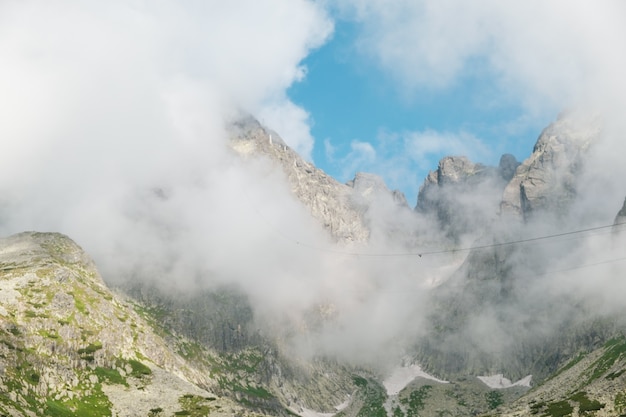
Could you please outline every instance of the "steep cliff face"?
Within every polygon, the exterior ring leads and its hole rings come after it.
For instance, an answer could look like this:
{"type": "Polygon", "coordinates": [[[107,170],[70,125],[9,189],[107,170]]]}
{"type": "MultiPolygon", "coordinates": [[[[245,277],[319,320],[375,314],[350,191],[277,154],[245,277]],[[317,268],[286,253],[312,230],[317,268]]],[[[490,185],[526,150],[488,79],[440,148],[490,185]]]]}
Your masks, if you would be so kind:
{"type": "Polygon", "coordinates": [[[311,215],[315,218],[337,239],[345,242],[358,241],[366,241],[369,236],[369,231],[364,222],[362,212],[352,203],[353,189],[338,182],[310,163],[301,158],[297,153],[287,146],[277,134],[265,128],[252,117],[244,117],[239,119],[230,126],[232,148],[243,156],[252,158],[267,157],[283,170],[296,197],[311,211],[311,215]]]}
{"type": "Polygon", "coordinates": [[[483,228],[497,217],[498,206],[506,183],[511,179],[513,173],[519,164],[512,155],[507,154],[502,156],[498,167],[488,167],[481,164],[471,162],[468,158],[455,156],[446,157],[441,160],[436,171],[431,171],[420,188],[416,209],[420,213],[433,216],[443,229],[454,236],[483,228]]]}
{"type": "Polygon", "coordinates": [[[600,121],[595,117],[567,114],[561,116],[541,133],[530,157],[523,162],[516,170],[515,175],[506,187],[504,191],[500,208],[503,215],[513,215],[528,220],[537,212],[565,213],[578,193],[577,182],[583,168],[585,156],[591,144],[598,139],[601,132],[600,121]]]}

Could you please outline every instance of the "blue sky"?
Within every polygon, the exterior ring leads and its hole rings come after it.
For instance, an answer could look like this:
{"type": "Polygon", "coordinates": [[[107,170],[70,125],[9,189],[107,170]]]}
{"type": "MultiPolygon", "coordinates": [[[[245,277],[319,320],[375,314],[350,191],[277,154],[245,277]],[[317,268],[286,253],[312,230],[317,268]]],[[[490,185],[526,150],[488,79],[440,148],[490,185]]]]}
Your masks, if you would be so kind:
{"type": "Polygon", "coordinates": [[[402,189],[411,204],[415,203],[419,187],[430,169],[436,169],[438,160],[444,156],[466,154],[473,161],[496,166],[502,153],[512,153],[520,161],[528,157],[540,132],[557,114],[556,110],[549,110],[525,120],[526,110],[516,97],[508,95],[494,81],[489,69],[478,60],[470,65],[448,85],[434,87],[423,85],[407,90],[399,80],[379,65],[376,60],[360,51],[358,45],[360,26],[354,22],[337,18],[333,35],[327,43],[312,52],[303,62],[307,70],[305,78],[293,84],[288,91],[289,98],[308,112],[310,116],[311,133],[315,140],[312,157],[316,165],[342,182],[351,179],[356,171],[373,172],[382,176],[390,188],[402,189]],[[405,154],[403,136],[422,134],[426,132],[441,136],[441,142],[452,136],[467,142],[467,148],[442,144],[416,160],[405,154]],[[351,144],[369,144],[376,153],[367,157],[354,150],[351,144]],[[473,147],[474,139],[484,146],[473,147]],[[396,165],[401,156],[403,161],[396,165]]]}

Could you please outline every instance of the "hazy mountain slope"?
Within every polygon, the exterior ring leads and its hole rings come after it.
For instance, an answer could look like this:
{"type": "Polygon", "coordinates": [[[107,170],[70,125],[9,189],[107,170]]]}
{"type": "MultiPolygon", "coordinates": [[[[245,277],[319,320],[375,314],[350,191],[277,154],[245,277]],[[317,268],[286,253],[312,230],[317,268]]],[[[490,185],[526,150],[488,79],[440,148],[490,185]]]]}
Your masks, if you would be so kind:
{"type": "MultiPolygon", "coordinates": [[[[375,176],[360,174],[347,186],[338,183],[301,158],[252,118],[233,124],[231,146],[245,158],[260,158],[281,168],[295,194],[337,241],[406,244],[409,239],[438,239],[438,227],[424,224],[424,212],[445,214],[437,221],[471,228],[483,236],[461,255],[466,260],[453,273],[420,292],[410,292],[393,300],[420,305],[420,331],[385,335],[410,347],[406,355],[449,384],[418,378],[392,393],[384,386],[390,353],[381,348],[376,360],[351,360],[349,354],[323,356],[312,350],[299,357],[289,339],[304,341],[342,313],[321,300],[295,320],[272,316],[272,323],[262,323],[244,286],[215,284],[223,281],[219,271],[202,271],[197,285],[190,290],[162,280],[128,276],[123,295],[108,290],[88,256],[65,235],[28,232],[0,240],[0,413],[13,416],[44,416],[299,415],[306,417],[336,414],[341,417],[472,415],[494,410],[492,415],[558,415],[571,409],[574,415],[615,415],[626,413],[624,319],[624,303],[607,306],[605,294],[592,292],[595,284],[571,260],[589,263],[587,248],[596,255],[610,252],[623,257],[620,226],[578,239],[569,235],[549,244],[532,239],[537,234],[559,233],[559,223],[538,222],[537,212],[559,217],[577,198],[576,179],[581,169],[563,160],[583,164],[589,130],[575,131],[576,123],[559,120],[541,135],[532,157],[518,168],[509,185],[536,189],[534,193],[520,194],[519,213],[524,222],[497,221],[470,208],[482,207],[475,193],[488,192],[487,208],[497,207],[495,196],[516,163],[512,160],[496,169],[483,167],[461,158],[443,158],[440,176],[429,175],[424,211],[413,212],[375,176]],[[491,389],[475,377],[503,373],[512,380],[532,375],[533,384],[542,384],[511,405],[527,388],[491,389]],[[556,374],[550,375],[581,352],[591,352],[556,374]]],[[[379,286],[363,301],[368,308],[403,308],[399,305],[377,304],[376,290],[384,291],[390,272],[403,277],[405,267],[408,280],[418,279],[427,252],[400,264],[390,257],[370,270],[379,286]]],[[[367,333],[381,332],[398,323],[366,323],[358,328],[367,333]]],[[[604,274],[622,274],[621,269],[609,262],[604,274]]],[[[415,325],[411,316],[397,328],[402,332],[415,325]]],[[[364,310],[357,310],[355,322],[363,321],[364,310]]],[[[624,207],[614,220],[623,219],[624,207]]]]}
{"type": "Polygon", "coordinates": [[[220,355],[194,342],[168,331],[159,325],[158,318],[163,311],[124,301],[105,286],[88,256],[67,237],[58,234],[24,233],[0,240],[0,412],[13,416],[140,416],[191,415],[255,415],[261,414],[284,415],[289,413],[273,393],[269,378],[265,387],[259,383],[260,374],[256,369],[263,358],[261,351],[247,349],[231,355],[220,355]]]}
{"type": "Polygon", "coordinates": [[[209,290],[197,290],[193,294],[139,284],[125,288],[126,292],[149,308],[155,326],[170,335],[183,335],[191,345],[179,345],[186,358],[208,366],[217,383],[211,385],[212,390],[221,395],[229,396],[254,408],[272,414],[281,414],[287,407],[295,412],[304,409],[310,409],[322,412],[334,412],[336,406],[344,402],[355,389],[351,376],[351,368],[333,360],[315,357],[305,360],[289,354],[285,346],[280,345],[281,336],[297,329],[291,329],[287,323],[282,324],[286,327],[277,330],[277,334],[263,334],[254,325],[254,312],[245,295],[238,288],[226,287],[209,290]],[[246,394],[253,394],[257,389],[266,393],[260,397],[246,394]],[[255,390],[245,390],[247,386],[255,387],[255,390]]]}
{"type": "MultiPolygon", "coordinates": [[[[569,238],[534,240],[535,236],[545,236],[582,227],[579,223],[566,224],[569,208],[584,200],[583,190],[577,188],[583,169],[587,149],[598,139],[600,129],[595,118],[575,118],[581,115],[564,115],[542,132],[531,156],[520,166],[504,191],[502,205],[503,215],[483,231],[483,237],[472,245],[480,248],[471,250],[463,265],[442,285],[434,290],[431,299],[432,305],[427,334],[418,344],[419,360],[430,371],[446,376],[503,372],[513,380],[529,374],[540,380],[552,372],[578,348],[594,349],[618,331],[619,309],[609,312],[597,308],[599,294],[590,295],[568,290],[566,285],[584,281],[584,274],[575,272],[579,265],[596,263],[616,250],[615,243],[608,239],[582,234],[569,238]],[[511,221],[511,212],[526,222],[511,221]],[[568,284],[567,271],[574,268],[568,284]]],[[[460,174],[448,176],[465,178],[475,165],[465,161],[460,170],[447,169],[460,174]]],[[[450,225],[463,218],[462,214],[448,219],[450,225]]],[[[613,219],[606,219],[604,225],[609,224],[613,219]]]]}
{"type": "Polygon", "coordinates": [[[440,228],[453,237],[457,237],[464,233],[475,232],[489,226],[497,217],[504,188],[512,178],[515,171],[519,164],[512,155],[506,154],[502,156],[498,167],[489,167],[478,163],[474,163],[464,156],[448,156],[441,159],[436,170],[430,171],[420,188],[417,200],[416,211],[429,217],[436,222],[440,228]]]}
{"type": "Polygon", "coordinates": [[[570,415],[603,417],[607,416],[626,416],[626,340],[623,336],[608,341],[603,347],[589,352],[581,352],[576,355],[556,373],[542,384],[530,391],[520,399],[509,405],[502,406],[491,415],[516,417],[529,416],[561,416],[570,415]]]}

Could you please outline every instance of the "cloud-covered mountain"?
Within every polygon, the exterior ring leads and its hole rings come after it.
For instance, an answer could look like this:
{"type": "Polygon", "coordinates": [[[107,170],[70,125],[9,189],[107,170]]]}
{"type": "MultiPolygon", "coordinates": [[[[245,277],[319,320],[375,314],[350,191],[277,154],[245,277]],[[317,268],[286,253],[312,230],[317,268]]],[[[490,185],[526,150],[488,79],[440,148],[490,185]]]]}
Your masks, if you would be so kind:
{"type": "MultiPolygon", "coordinates": [[[[606,341],[623,333],[623,304],[620,296],[623,254],[622,210],[617,204],[608,218],[587,201],[589,174],[594,172],[594,150],[603,143],[601,131],[568,114],[542,132],[531,156],[521,164],[505,154],[499,167],[487,167],[462,157],[445,157],[424,182],[416,211],[375,176],[361,173],[342,185],[303,159],[275,133],[250,117],[237,118],[224,129],[230,137],[225,153],[239,172],[241,189],[209,194],[223,197],[207,215],[230,206],[234,217],[226,228],[215,221],[199,225],[204,234],[212,224],[219,235],[206,237],[173,222],[182,189],[167,183],[141,190],[133,197],[135,221],[159,240],[145,249],[129,246],[125,257],[106,260],[104,282],[84,252],[63,235],[28,233],[6,238],[2,244],[2,336],[3,362],[1,410],[12,415],[72,415],[165,415],[178,412],[254,415],[315,415],[313,411],[353,415],[430,413],[442,407],[461,413],[490,410],[525,394],[524,383],[498,391],[484,382],[499,377],[541,384],[582,350],[594,358],[614,353],[606,341]],[[513,214],[497,208],[512,200],[525,202],[513,214]],[[201,243],[210,252],[199,252],[184,241],[201,243]],[[240,194],[241,209],[227,200],[240,194]],[[414,371],[417,362],[433,376],[414,371]],[[400,386],[396,380],[402,373],[408,375],[400,386]],[[118,288],[112,293],[105,282],[118,288]]],[[[601,369],[595,358],[584,363],[599,376],[575,387],[593,404],[610,400],[599,395],[598,380],[613,388],[611,400],[619,402],[621,374],[618,360],[601,369]]],[[[575,408],[579,398],[551,390],[549,403],[534,406],[533,394],[518,401],[529,413],[563,401],[575,408]]],[[[202,196],[208,188],[201,182],[196,191],[202,196]]]]}

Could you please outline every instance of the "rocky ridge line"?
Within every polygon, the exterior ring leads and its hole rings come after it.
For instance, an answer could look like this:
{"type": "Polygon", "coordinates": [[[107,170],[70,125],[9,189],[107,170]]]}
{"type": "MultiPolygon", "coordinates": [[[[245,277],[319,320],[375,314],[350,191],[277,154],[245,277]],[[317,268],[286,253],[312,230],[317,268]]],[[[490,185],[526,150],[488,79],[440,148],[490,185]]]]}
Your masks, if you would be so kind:
{"type": "Polygon", "coordinates": [[[336,239],[343,242],[362,242],[367,240],[369,236],[369,231],[363,220],[363,213],[351,204],[352,189],[346,185],[340,183],[301,157],[293,150],[275,133],[265,128],[254,118],[247,116],[237,120],[229,127],[231,138],[230,144],[234,150],[245,157],[267,157],[275,163],[279,165],[284,172],[295,196],[311,211],[311,215],[319,221],[331,234],[336,239]]]}

